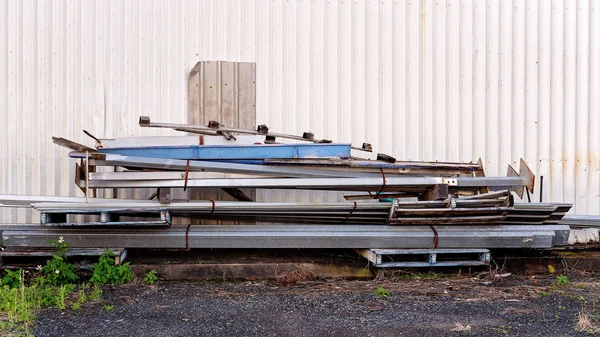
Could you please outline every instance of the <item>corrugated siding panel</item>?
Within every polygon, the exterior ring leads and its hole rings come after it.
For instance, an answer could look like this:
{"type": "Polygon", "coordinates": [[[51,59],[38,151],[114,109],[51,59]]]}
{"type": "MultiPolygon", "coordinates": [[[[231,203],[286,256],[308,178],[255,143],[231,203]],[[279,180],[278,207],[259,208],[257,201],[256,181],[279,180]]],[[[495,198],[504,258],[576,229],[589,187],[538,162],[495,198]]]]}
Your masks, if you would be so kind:
{"type": "MultiPolygon", "coordinates": [[[[49,137],[59,135],[87,143],[81,128],[103,137],[111,137],[174,133],[137,127],[138,116],[144,113],[159,121],[185,122],[187,118],[187,76],[198,60],[256,61],[257,121],[281,132],[298,133],[311,129],[318,136],[357,143],[370,142],[379,150],[407,160],[474,160],[483,156],[488,175],[505,174],[507,164],[516,164],[523,155],[538,175],[544,175],[544,200],[576,202],[575,213],[600,214],[600,0],[508,1],[493,0],[381,1],[157,1],[27,1],[5,0],[0,2],[0,162],[0,193],[80,195],[72,183],[73,168],[65,150],[52,145],[49,137]]],[[[30,221],[26,211],[2,211],[1,221],[30,221]]],[[[291,192],[263,192],[260,197],[278,200],[291,198],[291,192]]],[[[300,196],[314,200],[335,199],[336,195],[302,192],[300,196]]],[[[532,198],[539,199],[539,189],[532,198]]]]}

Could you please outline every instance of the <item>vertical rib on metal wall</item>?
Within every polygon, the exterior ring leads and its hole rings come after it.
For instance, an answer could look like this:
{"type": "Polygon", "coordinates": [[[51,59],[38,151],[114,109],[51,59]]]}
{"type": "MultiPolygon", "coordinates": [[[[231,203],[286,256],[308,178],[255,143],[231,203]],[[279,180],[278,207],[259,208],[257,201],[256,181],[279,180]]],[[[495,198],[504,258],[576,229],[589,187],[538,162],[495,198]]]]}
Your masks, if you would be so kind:
{"type": "MultiPolygon", "coordinates": [[[[156,120],[185,123],[187,116],[187,75],[199,59],[256,62],[257,92],[257,122],[269,125],[272,130],[296,134],[310,129],[320,136],[353,143],[372,142],[378,150],[406,160],[474,160],[483,156],[488,174],[505,174],[507,164],[515,164],[522,155],[538,175],[545,176],[544,200],[576,202],[576,213],[600,214],[600,0],[509,1],[489,0],[279,1],[35,1],[1,0],[0,6],[0,193],[79,195],[72,182],[73,168],[66,156],[67,151],[52,145],[49,138],[54,134],[87,143],[81,128],[103,137],[166,134],[170,132],[137,127],[137,118],[144,113],[156,120]]],[[[26,212],[2,211],[1,221],[30,221],[26,212]]],[[[263,192],[262,198],[284,199],[290,197],[288,192],[263,192]]],[[[336,196],[303,192],[303,197],[319,200],[336,196]]]]}

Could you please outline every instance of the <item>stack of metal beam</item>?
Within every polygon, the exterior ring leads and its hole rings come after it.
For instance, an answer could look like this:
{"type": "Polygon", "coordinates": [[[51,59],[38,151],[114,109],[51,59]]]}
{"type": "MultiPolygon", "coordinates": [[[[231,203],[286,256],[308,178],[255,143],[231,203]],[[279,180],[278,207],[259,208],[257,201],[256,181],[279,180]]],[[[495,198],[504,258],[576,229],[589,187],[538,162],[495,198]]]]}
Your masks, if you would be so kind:
{"type": "Polygon", "coordinates": [[[522,159],[518,172],[509,165],[506,177],[486,177],[481,163],[403,162],[379,153],[376,160],[356,157],[353,152],[369,153],[372,149],[368,143],[358,147],[316,138],[309,132],[300,137],[270,133],[264,124],[255,130],[230,129],[213,122],[208,127],[150,122],[150,118],[142,117],[139,124],[144,127],[165,127],[199,135],[175,137],[134,137],[109,140],[94,138],[96,147],[90,147],[61,138],[54,138],[55,143],[71,149],[70,157],[76,158],[75,182],[86,195],[86,199],[68,198],[0,196],[0,205],[33,207],[41,213],[41,226],[19,226],[10,223],[1,227],[4,245],[46,245],[43,241],[58,235],[70,238],[73,246],[165,247],[298,248],[421,248],[436,247],[459,248],[547,248],[567,243],[568,227],[557,223],[571,206],[566,204],[514,204],[513,193],[522,198],[526,191],[533,191],[535,177],[522,159]],[[241,188],[262,189],[298,189],[342,192],[346,201],[331,203],[302,203],[255,202],[241,188]],[[199,189],[220,188],[239,201],[201,200],[171,200],[171,189],[199,189]],[[157,200],[106,199],[94,198],[96,190],[139,189],[156,189],[157,200]],[[185,226],[172,225],[174,217],[205,220],[254,221],[260,225],[185,226]]]}

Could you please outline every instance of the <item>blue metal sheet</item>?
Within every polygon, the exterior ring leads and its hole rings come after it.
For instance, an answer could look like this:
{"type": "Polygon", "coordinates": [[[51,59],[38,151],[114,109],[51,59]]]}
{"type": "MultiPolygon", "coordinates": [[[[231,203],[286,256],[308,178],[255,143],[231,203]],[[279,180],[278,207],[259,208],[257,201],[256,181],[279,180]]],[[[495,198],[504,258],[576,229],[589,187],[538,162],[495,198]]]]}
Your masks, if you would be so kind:
{"type": "Polygon", "coordinates": [[[216,160],[246,160],[269,159],[317,158],[325,158],[330,157],[349,158],[351,144],[329,143],[327,144],[272,144],[250,145],[217,145],[169,146],[139,147],[129,147],[98,149],[102,153],[132,156],[171,159],[216,160]]]}

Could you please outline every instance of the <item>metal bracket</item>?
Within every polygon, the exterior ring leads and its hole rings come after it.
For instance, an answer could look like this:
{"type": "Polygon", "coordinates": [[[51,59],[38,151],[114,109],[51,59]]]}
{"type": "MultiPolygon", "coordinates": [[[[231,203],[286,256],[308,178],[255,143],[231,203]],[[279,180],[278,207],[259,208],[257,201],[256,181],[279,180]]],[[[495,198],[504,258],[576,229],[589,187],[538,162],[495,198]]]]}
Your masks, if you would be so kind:
{"type": "MultiPolygon", "coordinates": [[[[522,199],[524,195],[524,192],[525,186],[521,186],[517,185],[518,186],[512,186],[509,190],[513,191],[522,199]]],[[[519,175],[515,169],[509,164],[507,170],[507,177],[519,177],[519,175]]]]}
{"type": "Polygon", "coordinates": [[[458,180],[455,178],[442,178],[442,182],[443,184],[447,184],[449,186],[457,186],[458,184],[458,180]]]}
{"type": "Polygon", "coordinates": [[[534,193],[534,190],[535,176],[522,157],[520,160],[520,167],[519,174],[522,178],[526,178],[527,182],[527,186],[528,190],[532,193],[534,193]]]}

